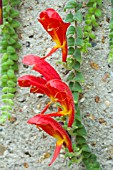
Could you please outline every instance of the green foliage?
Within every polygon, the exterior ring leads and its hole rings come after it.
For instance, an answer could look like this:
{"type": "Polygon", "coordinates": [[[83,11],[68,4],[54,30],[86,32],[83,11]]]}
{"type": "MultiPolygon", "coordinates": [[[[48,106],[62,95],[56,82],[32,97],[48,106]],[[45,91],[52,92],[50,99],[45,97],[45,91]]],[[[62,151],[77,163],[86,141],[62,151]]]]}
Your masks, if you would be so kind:
{"type": "Polygon", "coordinates": [[[66,155],[69,159],[69,166],[73,164],[74,163],[78,163],[83,162],[86,168],[86,170],[92,170],[96,169],[97,170],[101,170],[100,164],[98,163],[97,158],[94,154],[92,154],[91,150],[88,145],[86,139],[87,133],[85,128],[83,124],[82,125],[82,120],[79,107],[78,105],[79,99],[79,93],[82,93],[82,89],[80,83],[84,83],[84,78],[82,72],[81,74],[80,66],[82,61],[82,57],[81,54],[84,50],[85,53],[90,46],[91,48],[90,40],[96,38],[95,34],[91,30],[98,25],[97,22],[97,18],[101,16],[101,9],[100,11],[101,1],[99,0],[90,0],[88,4],[87,3],[88,11],[88,12],[85,17],[85,20],[84,33],[82,27],[80,24],[82,21],[82,14],[80,8],[81,10],[82,5],[79,3],[75,2],[75,0],[71,1],[72,0],[68,1],[65,7],[64,6],[64,11],[69,10],[69,14],[67,14],[66,21],[71,23],[71,25],[68,29],[67,34],[68,45],[69,49],[68,53],[70,56],[67,60],[67,67],[70,72],[67,78],[68,83],[69,81],[69,86],[73,94],[76,111],[76,114],[74,123],[71,128],[66,128],[66,125],[65,127],[69,134],[74,138],[75,138],[75,142],[73,145],[74,151],[73,153],[69,153],[67,149],[66,151],[66,155]]]}
{"type": "Polygon", "coordinates": [[[98,25],[98,20],[102,15],[101,9],[102,5],[102,0],[89,0],[89,2],[87,4],[88,9],[86,15],[85,14],[85,19],[84,34],[84,43],[82,51],[85,52],[89,51],[88,50],[88,47],[91,47],[90,41],[94,40],[96,37],[93,30],[95,30],[95,29],[99,24],[98,25]]]}
{"type": "MultiPolygon", "coordinates": [[[[109,27],[110,29],[109,37],[109,41],[110,49],[108,57],[108,61],[110,64],[113,60],[113,6],[112,7],[111,18],[109,27]]],[[[112,4],[113,5],[113,1],[112,4]]]]}
{"type": "Polygon", "coordinates": [[[1,62],[1,78],[0,78],[3,95],[2,96],[2,101],[4,104],[2,108],[1,109],[2,113],[0,117],[0,122],[4,122],[7,118],[10,118],[10,111],[12,111],[12,108],[14,104],[13,102],[14,94],[16,91],[16,87],[17,79],[15,75],[15,71],[18,71],[18,64],[16,63],[18,60],[18,55],[16,54],[16,50],[20,49],[21,47],[20,43],[18,41],[18,36],[16,32],[16,27],[17,29],[20,25],[19,21],[15,20],[17,19],[15,18],[19,16],[19,12],[15,7],[20,4],[21,1],[19,0],[3,0],[3,19],[4,21],[2,26],[1,27],[1,33],[2,39],[0,43],[1,48],[0,52],[3,53],[2,59],[1,62]]]}

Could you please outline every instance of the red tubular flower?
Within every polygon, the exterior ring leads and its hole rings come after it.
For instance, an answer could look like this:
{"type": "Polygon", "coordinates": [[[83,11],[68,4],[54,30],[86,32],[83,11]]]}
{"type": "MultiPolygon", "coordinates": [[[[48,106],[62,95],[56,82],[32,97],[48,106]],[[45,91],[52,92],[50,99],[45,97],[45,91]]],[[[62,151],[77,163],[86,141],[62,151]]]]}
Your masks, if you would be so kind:
{"type": "Polygon", "coordinates": [[[34,124],[39,128],[40,128],[46,132],[48,134],[53,137],[57,139],[56,146],[53,157],[49,165],[49,166],[55,161],[59,154],[63,144],[67,149],[68,147],[69,152],[73,152],[71,140],[67,133],[66,132],[60,124],[56,121],[50,117],[46,116],[48,115],[43,115],[39,114],[35,116],[34,117],[29,119],[28,122],[30,124],[34,124]]]}
{"type": "Polygon", "coordinates": [[[53,80],[48,81],[46,85],[48,90],[49,90],[51,95],[50,98],[53,98],[55,101],[60,103],[61,105],[61,110],[60,108],[59,112],[55,113],[51,113],[47,115],[50,116],[48,115],[52,116],[63,116],[68,115],[69,119],[68,122],[68,126],[71,127],[74,121],[75,110],[74,107],[74,101],[72,93],[68,86],[65,84],[67,83],[65,83],[60,80],[55,79],[53,80]]]}
{"type": "Polygon", "coordinates": [[[59,15],[54,9],[50,8],[48,8],[48,9],[41,12],[40,14],[40,18],[38,20],[42,25],[44,28],[49,34],[52,38],[52,39],[56,44],[49,53],[50,54],[47,54],[44,58],[49,56],[59,48],[63,49],[62,50],[62,61],[65,62],[66,62],[68,48],[67,47],[66,33],[68,26],[69,28],[70,23],[67,23],[63,22],[62,18],[59,15]]]}
{"type": "Polygon", "coordinates": [[[63,82],[62,82],[60,77],[53,67],[43,59],[39,59],[41,58],[33,55],[27,55],[29,56],[25,56],[23,60],[23,63],[29,65],[33,65],[33,69],[41,73],[44,77],[37,77],[32,75],[28,75],[22,76],[18,79],[18,82],[19,86],[24,87],[30,87],[30,92],[35,93],[39,93],[46,94],[51,100],[43,110],[41,113],[41,114],[45,114],[44,113],[52,102],[59,102],[61,105],[61,109],[59,106],[58,111],[58,112],[48,114],[48,116],[63,116],[67,115],[69,118],[68,122],[68,126],[71,127],[74,121],[75,110],[74,107],[74,102],[73,98],[72,93],[67,85],[63,82]]]}

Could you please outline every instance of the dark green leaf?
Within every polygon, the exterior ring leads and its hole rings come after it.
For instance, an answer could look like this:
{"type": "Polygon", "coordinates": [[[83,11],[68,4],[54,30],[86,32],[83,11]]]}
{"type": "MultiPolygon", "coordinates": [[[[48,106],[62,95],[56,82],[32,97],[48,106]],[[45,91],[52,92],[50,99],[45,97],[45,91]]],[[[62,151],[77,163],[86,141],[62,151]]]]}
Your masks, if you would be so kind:
{"type": "Polygon", "coordinates": [[[79,95],[79,93],[77,92],[73,92],[74,102],[75,104],[78,103],[79,95]]]}
{"type": "Polygon", "coordinates": [[[75,46],[83,46],[83,39],[77,38],[75,42],[75,46]]]}
{"type": "Polygon", "coordinates": [[[66,9],[71,9],[76,7],[77,3],[76,4],[75,0],[71,0],[67,2],[64,8],[64,11],[66,11],[66,9]]]}
{"type": "Polygon", "coordinates": [[[67,78],[67,81],[72,80],[73,80],[74,76],[75,76],[73,72],[71,72],[67,78]]]}
{"type": "Polygon", "coordinates": [[[83,61],[82,60],[81,54],[81,50],[80,49],[76,49],[73,55],[74,58],[79,62],[83,61]]]}
{"type": "Polygon", "coordinates": [[[74,38],[73,37],[69,37],[67,40],[68,46],[74,46],[74,38]]]}
{"type": "Polygon", "coordinates": [[[82,144],[82,151],[88,152],[92,152],[91,151],[89,147],[88,144],[84,144],[83,146],[82,144]]]}
{"type": "Polygon", "coordinates": [[[85,138],[81,136],[77,136],[76,139],[76,140],[78,144],[83,144],[87,142],[85,138]]]}
{"type": "Polygon", "coordinates": [[[72,36],[75,32],[75,27],[74,26],[70,26],[68,29],[66,34],[68,35],[72,34],[72,36]]]}
{"type": "Polygon", "coordinates": [[[80,82],[84,82],[84,78],[82,73],[80,72],[76,72],[76,74],[74,78],[75,81],[80,82]]]}
{"type": "Polygon", "coordinates": [[[69,15],[68,13],[65,20],[66,22],[70,22],[70,23],[74,21],[73,19],[73,15],[70,11],[69,15]]]}
{"type": "Polygon", "coordinates": [[[80,84],[78,82],[74,82],[73,86],[71,90],[74,91],[78,92],[82,92],[82,88],[80,84]]]}
{"type": "Polygon", "coordinates": [[[87,131],[86,133],[85,127],[82,128],[77,130],[77,135],[80,136],[87,136],[87,131]]]}
{"type": "Polygon", "coordinates": [[[69,47],[68,51],[68,55],[73,55],[73,54],[75,50],[73,47],[69,47]]]}
{"type": "Polygon", "coordinates": [[[77,71],[81,70],[80,69],[80,62],[76,61],[77,62],[73,62],[72,68],[77,71]]]}
{"type": "Polygon", "coordinates": [[[77,26],[76,29],[77,34],[77,38],[82,38],[83,36],[83,32],[81,27],[77,26]]]}
{"type": "Polygon", "coordinates": [[[81,119],[80,109],[77,109],[76,112],[75,120],[81,121],[80,122],[81,124],[82,117],[81,119]]]}
{"type": "Polygon", "coordinates": [[[91,154],[91,152],[86,152],[84,151],[82,152],[83,158],[89,158],[91,154]]]}
{"type": "Polygon", "coordinates": [[[74,20],[77,21],[82,22],[83,17],[82,19],[82,13],[79,11],[77,11],[73,17],[74,20]]]}

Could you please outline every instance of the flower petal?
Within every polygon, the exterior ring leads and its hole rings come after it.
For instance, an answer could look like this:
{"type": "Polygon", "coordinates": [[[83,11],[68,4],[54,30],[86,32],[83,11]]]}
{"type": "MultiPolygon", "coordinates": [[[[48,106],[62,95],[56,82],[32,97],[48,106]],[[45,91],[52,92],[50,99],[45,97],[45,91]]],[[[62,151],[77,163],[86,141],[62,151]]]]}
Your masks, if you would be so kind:
{"type": "Polygon", "coordinates": [[[48,165],[48,166],[52,166],[50,165],[55,161],[59,154],[63,144],[63,143],[62,141],[60,145],[57,141],[56,145],[53,157],[51,161],[48,165]]]}
{"type": "Polygon", "coordinates": [[[46,89],[45,85],[47,81],[44,79],[40,77],[38,77],[31,75],[26,75],[22,76],[18,78],[18,82],[19,86],[24,87],[31,87],[30,93],[31,92],[36,93],[36,90],[38,93],[42,93],[48,95],[48,92],[49,94],[47,87],[46,89]]]}
{"type": "Polygon", "coordinates": [[[33,65],[33,70],[37,71],[44,76],[44,77],[47,81],[53,79],[61,79],[59,75],[53,67],[47,62],[42,58],[41,58],[38,56],[30,54],[31,55],[27,55],[24,57],[22,62],[27,65],[33,65]]]}

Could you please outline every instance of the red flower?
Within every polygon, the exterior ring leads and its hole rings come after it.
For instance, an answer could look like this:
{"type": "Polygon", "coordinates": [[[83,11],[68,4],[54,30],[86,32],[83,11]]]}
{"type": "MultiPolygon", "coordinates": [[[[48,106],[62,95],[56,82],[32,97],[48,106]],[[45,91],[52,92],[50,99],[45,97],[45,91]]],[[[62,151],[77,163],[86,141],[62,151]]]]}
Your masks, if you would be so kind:
{"type": "Polygon", "coordinates": [[[74,102],[73,98],[72,93],[67,85],[63,82],[61,80],[58,74],[51,65],[44,60],[45,59],[39,59],[41,58],[36,56],[30,55],[26,56],[25,56],[23,60],[23,63],[29,65],[33,65],[33,69],[41,73],[44,77],[36,77],[32,75],[27,75],[23,76],[18,79],[18,82],[21,87],[30,87],[30,92],[35,93],[39,93],[46,94],[51,100],[52,101],[48,103],[41,113],[42,115],[46,111],[50,104],[54,102],[59,102],[61,106],[61,107],[58,108],[58,112],[48,114],[48,116],[63,116],[67,115],[69,118],[68,122],[68,126],[71,127],[74,121],[75,110],[74,109],[74,102]]]}
{"type": "Polygon", "coordinates": [[[41,12],[40,14],[40,18],[38,20],[43,26],[44,28],[49,34],[52,38],[52,40],[56,43],[56,47],[55,45],[50,52],[44,57],[48,57],[49,56],[59,48],[63,49],[62,50],[62,61],[65,62],[66,62],[68,48],[67,47],[66,33],[68,26],[69,28],[70,23],[67,23],[63,22],[62,18],[59,15],[54,9],[50,8],[48,8],[48,9],[41,12]]]}
{"type": "Polygon", "coordinates": [[[40,128],[50,135],[51,136],[57,139],[56,146],[53,157],[49,165],[49,166],[55,161],[59,154],[63,144],[67,149],[68,147],[69,152],[73,152],[72,145],[70,138],[66,132],[60,124],[56,121],[50,117],[46,116],[48,115],[42,115],[41,114],[34,116],[35,117],[29,119],[28,122],[30,124],[34,124],[39,128],[40,128]]]}
{"type": "Polygon", "coordinates": [[[69,118],[68,122],[68,126],[71,127],[74,121],[75,110],[74,107],[74,101],[72,93],[68,86],[65,84],[67,83],[65,83],[60,80],[54,79],[55,80],[51,80],[47,82],[46,86],[48,90],[49,90],[51,95],[50,98],[54,100],[52,101],[59,102],[61,104],[61,108],[59,108],[59,111],[55,113],[51,113],[47,115],[49,116],[63,116],[67,115],[69,118]]]}

